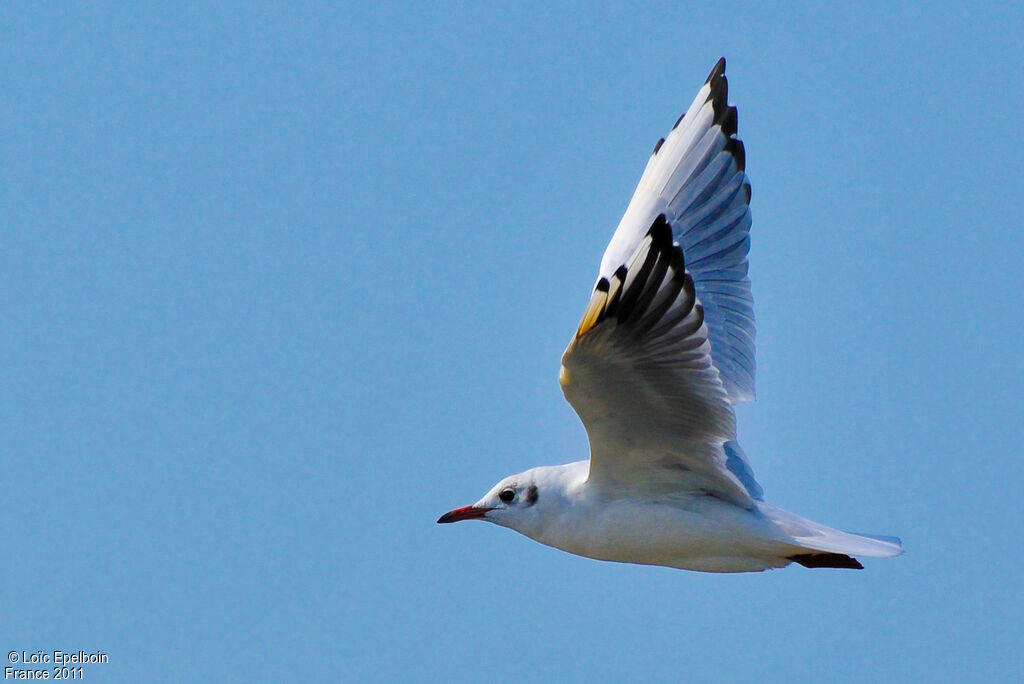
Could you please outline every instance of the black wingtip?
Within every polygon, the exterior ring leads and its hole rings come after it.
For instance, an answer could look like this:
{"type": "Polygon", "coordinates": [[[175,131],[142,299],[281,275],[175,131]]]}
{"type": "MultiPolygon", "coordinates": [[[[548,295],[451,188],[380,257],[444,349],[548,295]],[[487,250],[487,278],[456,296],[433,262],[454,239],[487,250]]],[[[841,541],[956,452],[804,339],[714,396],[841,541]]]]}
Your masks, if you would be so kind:
{"type": "Polygon", "coordinates": [[[720,122],[719,121],[723,133],[726,137],[730,137],[736,134],[738,130],[738,116],[736,107],[732,106],[727,106],[725,110],[720,122]]]}
{"type": "Polygon", "coordinates": [[[723,57],[710,74],[706,83],[710,89],[706,100],[712,104],[713,112],[713,123],[721,126],[723,130],[731,126],[732,132],[726,132],[726,138],[735,133],[736,123],[735,113],[734,108],[728,107],[728,80],[724,74],[725,62],[723,57]]]}
{"type": "Polygon", "coordinates": [[[685,269],[686,266],[684,254],[681,248],[677,245],[672,249],[671,264],[673,271],[673,277],[681,280],[685,278],[686,274],[685,269]]]}
{"type": "Polygon", "coordinates": [[[711,82],[715,79],[724,75],[726,67],[726,60],[723,55],[717,62],[709,74],[705,82],[706,84],[711,82]]]}
{"type": "Polygon", "coordinates": [[[737,167],[741,171],[745,171],[745,149],[742,141],[736,138],[729,138],[723,148],[734,157],[737,167]]]}
{"type": "Polygon", "coordinates": [[[720,123],[726,113],[727,108],[728,90],[728,83],[726,78],[723,76],[711,84],[711,91],[708,98],[711,101],[714,113],[714,123],[720,123]]]}
{"type": "Polygon", "coordinates": [[[663,249],[672,245],[672,230],[666,218],[664,213],[658,215],[652,224],[648,232],[652,239],[652,245],[657,249],[663,249]]]}

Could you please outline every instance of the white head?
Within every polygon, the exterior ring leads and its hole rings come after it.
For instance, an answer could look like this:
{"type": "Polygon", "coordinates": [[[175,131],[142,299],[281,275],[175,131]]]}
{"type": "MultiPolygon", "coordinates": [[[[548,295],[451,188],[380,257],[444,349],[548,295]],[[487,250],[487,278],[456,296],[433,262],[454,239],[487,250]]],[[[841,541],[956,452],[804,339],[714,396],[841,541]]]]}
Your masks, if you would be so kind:
{"type": "Polygon", "coordinates": [[[465,520],[480,519],[513,529],[534,538],[539,536],[545,519],[555,509],[562,505],[565,499],[567,466],[547,466],[532,469],[503,479],[475,504],[450,511],[438,519],[437,523],[450,523],[465,520]]]}

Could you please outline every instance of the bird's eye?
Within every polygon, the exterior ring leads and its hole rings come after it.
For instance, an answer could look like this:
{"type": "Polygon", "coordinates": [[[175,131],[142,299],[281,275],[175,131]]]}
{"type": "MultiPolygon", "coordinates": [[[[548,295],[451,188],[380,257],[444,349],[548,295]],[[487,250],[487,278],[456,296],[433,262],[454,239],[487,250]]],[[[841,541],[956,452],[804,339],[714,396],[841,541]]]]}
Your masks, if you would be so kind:
{"type": "Polygon", "coordinates": [[[510,503],[514,500],[515,496],[515,491],[512,489],[505,489],[500,492],[499,496],[500,500],[506,503],[510,503]]]}

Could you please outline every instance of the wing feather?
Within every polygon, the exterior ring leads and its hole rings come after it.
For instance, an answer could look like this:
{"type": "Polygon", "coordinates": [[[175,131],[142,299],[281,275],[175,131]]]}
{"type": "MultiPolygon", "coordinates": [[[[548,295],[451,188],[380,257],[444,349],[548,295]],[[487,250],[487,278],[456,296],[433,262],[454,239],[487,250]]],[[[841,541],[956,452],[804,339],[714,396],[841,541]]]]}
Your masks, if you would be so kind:
{"type": "Polygon", "coordinates": [[[755,327],[747,268],[750,186],[745,173],[745,150],[737,136],[737,110],[727,105],[728,93],[724,59],[717,64],[685,114],[677,122],[670,134],[656,145],[630,203],[604,255],[599,276],[608,278],[634,251],[657,215],[664,214],[687,258],[687,269],[693,278],[698,299],[704,307],[712,359],[731,403],[754,399],[755,355],[754,349],[755,327]],[[736,310],[744,314],[738,318],[729,315],[736,310]]]}
{"type": "Polygon", "coordinates": [[[687,489],[706,491],[742,505],[750,505],[751,492],[741,478],[729,469],[730,462],[741,463],[723,447],[735,437],[735,421],[731,404],[711,358],[708,330],[692,277],[686,271],[683,251],[672,241],[672,229],[660,214],[627,262],[599,282],[574,339],[563,357],[560,379],[565,395],[587,428],[591,444],[590,479],[610,486],[642,489],[649,494],[662,488],[668,491],[687,489]]]}
{"type": "Polygon", "coordinates": [[[602,258],[598,281],[575,336],[562,359],[560,379],[565,395],[586,426],[591,445],[591,479],[619,487],[641,487],[647,495],[655,491],[703,490],[744,506],[762,496],[748,461],[736,441],[733,404],[754,398],[755,323],[748,269],[751,188],[745,173],[745,150],[737,134],[738,111],[729,105],[724,59],[718,62],[692,103],[667,136],[656,143],[633,196],[602,258]]]}

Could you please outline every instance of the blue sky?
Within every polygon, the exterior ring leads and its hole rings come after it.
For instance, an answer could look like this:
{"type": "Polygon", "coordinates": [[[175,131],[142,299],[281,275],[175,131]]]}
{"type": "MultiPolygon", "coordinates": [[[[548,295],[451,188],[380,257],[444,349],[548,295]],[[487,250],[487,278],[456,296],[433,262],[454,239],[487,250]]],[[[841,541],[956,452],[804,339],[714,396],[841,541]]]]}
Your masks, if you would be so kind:
{"type": "Polygon", "coordinates": [[[89,681],[283,680],[572,681],[1006,681],[1019,674],[1022,595],[1022,288],[1024,9],[924,4],[843,6],[655,3],[598,9],[588,3],[413,5],[387,3],[18,5],[0,9],[0,485],[3,489],[0,648],[104,651],[111,663],[86,667],[89,681]],[[657,138],[667,131],[723,54],[753,187],[751,268],[758,321],[758,402],[739,409],[740,438],[772,503],[840,528],[902,536],[907,555],[853,572],[790,569],[723,577],[592,561],[563,554],[491,525],[436,526],[440,513],[474,501],[507,473],[587,457],[585,434],[556,384],[558,360],[583,310],[603,251],[657,138]]]}

